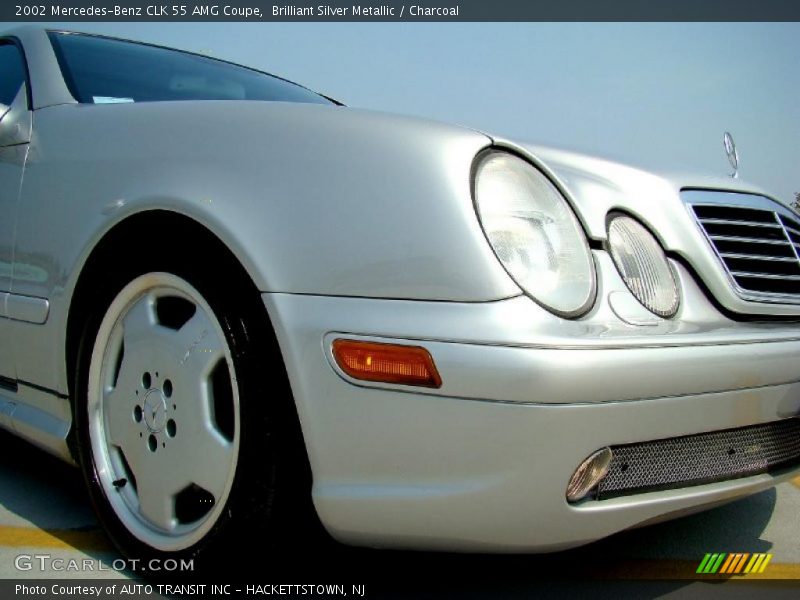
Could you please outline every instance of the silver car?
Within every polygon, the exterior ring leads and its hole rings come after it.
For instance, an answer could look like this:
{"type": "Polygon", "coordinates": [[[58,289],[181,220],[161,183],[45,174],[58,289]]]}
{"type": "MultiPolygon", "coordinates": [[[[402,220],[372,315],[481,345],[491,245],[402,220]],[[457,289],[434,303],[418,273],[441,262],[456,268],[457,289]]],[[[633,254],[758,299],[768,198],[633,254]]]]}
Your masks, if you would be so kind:
{"type": "MultiPolygon", "coordinates": [[[[278,544],[316,518],[336,540],[354,545],[471,551],[549,551],[576,546],[637,525],[697,510],[757,492],[797,475],[800,462],[800,215],[729,173],[673,176],[419,119],[355,110],[281,78],[211,58],[140,43],[67,32],[23,28],[1,37],[0,63],[0,425],[82,468],[99,519],[126,556],[191,557],[259,527],[278,544]]],[[[738,162],[732,138],[725,138],[733,170],[738,162]]]]}

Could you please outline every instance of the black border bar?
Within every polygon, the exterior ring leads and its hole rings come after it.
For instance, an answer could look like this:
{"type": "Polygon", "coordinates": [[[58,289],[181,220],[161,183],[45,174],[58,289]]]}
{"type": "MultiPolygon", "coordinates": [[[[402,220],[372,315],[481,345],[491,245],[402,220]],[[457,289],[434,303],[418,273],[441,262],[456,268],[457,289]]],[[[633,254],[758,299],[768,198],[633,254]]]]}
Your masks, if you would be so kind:
{"type": "Polygon", "coordinates": [[[279,22],[501,22],[572,21],[603,22],[686,22],[699,21],[740,22],[747,21],[770,22],[800,21],[800,3],[788,0],[469,0],[382,0],[361,2],[357,0],[223,0],[219,3],[190,0],[42,0],[4,0],[0,5],[0,19],[6,22],[87,22],[96,21],[211,22],[216,21],[279,22]]]}

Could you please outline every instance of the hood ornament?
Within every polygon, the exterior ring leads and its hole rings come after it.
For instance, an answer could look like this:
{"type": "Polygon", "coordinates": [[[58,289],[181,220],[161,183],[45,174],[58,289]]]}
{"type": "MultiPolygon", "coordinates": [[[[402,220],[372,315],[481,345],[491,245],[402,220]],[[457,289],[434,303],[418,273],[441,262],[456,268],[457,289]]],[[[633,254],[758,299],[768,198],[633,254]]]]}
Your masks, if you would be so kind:
{"type": "Polygon", "coordinates": [[[732,136],[729,132],[725,132],[723,138],[723,143],[728,160],[733,170],[730,176],[735,179],[738,178],[739,157],[735,143],[732,136]]]}

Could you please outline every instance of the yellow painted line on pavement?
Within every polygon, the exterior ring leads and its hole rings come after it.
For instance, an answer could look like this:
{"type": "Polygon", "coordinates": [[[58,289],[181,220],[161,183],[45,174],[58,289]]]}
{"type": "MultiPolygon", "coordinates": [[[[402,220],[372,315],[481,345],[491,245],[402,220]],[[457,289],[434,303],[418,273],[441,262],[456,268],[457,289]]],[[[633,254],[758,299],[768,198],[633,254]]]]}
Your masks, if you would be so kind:
{"type": "Polygon", "coordinates": [[[797,487],[800,488],[800,475],[799,477],[793,478],[791,481],[792,484],[797,487]]]}
{"type": "Polygon", "coordinates": [[[11,547],[58,548],[72,548],[80,550],[109,550],[111,546],[100,529],[87,530],[69,529],[39,529],[31,527],[0,526],[0,546],[11,547]]]}

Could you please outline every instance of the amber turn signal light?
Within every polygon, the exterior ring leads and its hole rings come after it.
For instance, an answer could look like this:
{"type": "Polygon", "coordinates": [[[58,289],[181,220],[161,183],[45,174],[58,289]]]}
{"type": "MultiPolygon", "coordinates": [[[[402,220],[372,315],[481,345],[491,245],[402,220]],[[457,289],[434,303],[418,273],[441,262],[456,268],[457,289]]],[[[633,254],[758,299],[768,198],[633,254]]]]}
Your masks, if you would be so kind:
{"type": "Polygon", "coordinates": [[[441,379],[430,354],[426,349],[421,347],[343,339],[335,339],[332,345],[333,355],[340,368],[349,376],[359,380],[436,388],[441,387],[441,379]]]}

